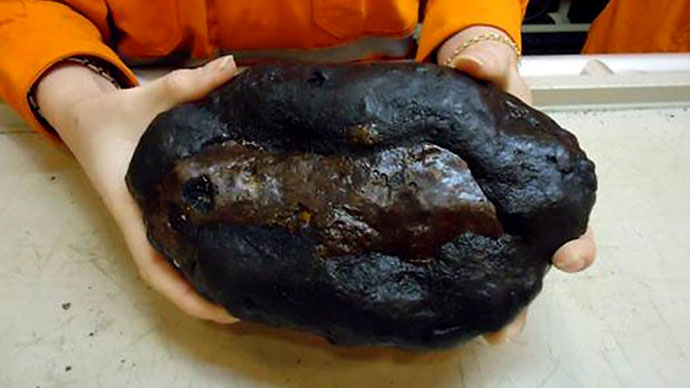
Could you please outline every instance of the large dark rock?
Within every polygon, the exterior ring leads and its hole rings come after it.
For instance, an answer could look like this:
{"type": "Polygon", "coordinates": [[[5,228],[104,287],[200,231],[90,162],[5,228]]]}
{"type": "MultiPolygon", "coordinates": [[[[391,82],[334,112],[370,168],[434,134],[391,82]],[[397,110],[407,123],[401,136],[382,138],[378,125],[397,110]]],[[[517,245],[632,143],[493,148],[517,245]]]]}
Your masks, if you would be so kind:
{"type": "Polygon", "coordinates": [[[538,294],[552,254],[562,244],[584,232],[595,198],[596,182],[594,167],[571,135],[546,116],[513,97],[452,70],[428,64],[378,63],[362,65],[276,65],[250,68],[199,103],[183,105],[158,115],[143,135],[133,157],[127,177],[129,188],[142,208],[152,245],[170,259],[201,293],[243,319],[320,333],[339,345],[386,345],[427,348],[450,345],[488,331],[499,330],[538,294]]]}

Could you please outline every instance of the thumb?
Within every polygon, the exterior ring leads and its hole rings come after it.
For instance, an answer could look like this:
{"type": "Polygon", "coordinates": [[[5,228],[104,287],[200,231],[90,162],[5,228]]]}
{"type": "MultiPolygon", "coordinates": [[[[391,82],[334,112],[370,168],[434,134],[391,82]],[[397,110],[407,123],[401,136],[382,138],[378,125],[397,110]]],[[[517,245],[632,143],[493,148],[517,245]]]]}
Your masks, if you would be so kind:
{"type": "Polygon", "coordinates": [[[484,48],[479,44],[465,50],[462,54],[457,57],[454,63],[455,68],[475,78],[489,82],[500,88],[505,90],[507,85],[510,71],[510,60],[508,56],[490,46],[484,48]]]}
{"type": "Polygon", "coordinates": [[[182,103],[201,99],[213,90],[229,80],[236,74],[237,68],[232,56],[225,56],[212,61],[201,67],[192,69],[184,69],[176,70],[142,87],[141,92],[145,94],[153,109],[158,112],[164,111],[182,103]]]}
{"type": "Polygon", "coordinates": [[[459,70],[477,79],[489,82],[500,89],[513,95],[530,105],[532,104],[532,95],[529,87],[519,73],[517,67],[515,55],[508,49],[501,44],[497,44],[489,45],[490,42],[484,42],[488,44],[483,47],[478,44],[467,49],[454,60],[454,67],[459,70]]]}

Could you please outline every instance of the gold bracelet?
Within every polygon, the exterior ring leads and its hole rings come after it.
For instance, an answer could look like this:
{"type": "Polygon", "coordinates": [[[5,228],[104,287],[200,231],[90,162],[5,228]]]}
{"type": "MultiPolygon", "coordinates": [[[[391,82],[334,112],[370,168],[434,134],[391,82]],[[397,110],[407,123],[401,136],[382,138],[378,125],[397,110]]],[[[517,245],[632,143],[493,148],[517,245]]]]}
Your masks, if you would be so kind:
{"type": "Polygon", "coordinates": [[[457,57],[465,50],[469,47],[477,43],[485,41],[491,41],[500,42],[505,44],[512,48],[519,61],[521,57],[520,49],[513,40],[501,34],[494,32],[489,33],[485,33],[474,37],[464,42],[455,48],[450,56],[444,61],[444,65],[450,67],[454,67],[457,57]]]}

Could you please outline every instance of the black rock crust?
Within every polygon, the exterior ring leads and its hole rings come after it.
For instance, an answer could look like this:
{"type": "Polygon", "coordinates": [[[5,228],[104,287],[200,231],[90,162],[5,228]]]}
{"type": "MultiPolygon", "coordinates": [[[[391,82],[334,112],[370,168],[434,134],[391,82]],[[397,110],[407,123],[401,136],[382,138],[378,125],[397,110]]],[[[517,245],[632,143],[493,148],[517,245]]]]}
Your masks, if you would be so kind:
{"type": "Polygon", "coordinates": [[[143,135],[134,154],[125,181],[142,209],[150,240],[202,294],[226,307],[231,314],[243,319],[318,333],[335,343],[347,345],[387,345],[412,348],[447,347],[480,334],[500,329],[538,294],[552,255],[561,244],[584,233],[595,198],[596,184],[594,165],[579,147],[576,138],[545,115],[513,97],[452,70],[434,65],[411,63],[372,63],[335,65],[281,64],[251,67],[198,103],[185,104],[158,115],[143,135]]]}

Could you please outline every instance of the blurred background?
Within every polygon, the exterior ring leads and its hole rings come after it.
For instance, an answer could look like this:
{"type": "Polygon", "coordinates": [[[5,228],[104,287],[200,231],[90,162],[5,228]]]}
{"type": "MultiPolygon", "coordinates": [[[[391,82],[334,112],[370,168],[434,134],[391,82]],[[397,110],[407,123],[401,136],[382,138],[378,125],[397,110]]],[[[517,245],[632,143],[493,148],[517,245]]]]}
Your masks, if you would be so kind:
{"type": "Polygon", "coordinates": [[[541,55],[574,54],[580,53],[585,42],[588,30],[592,22],[607,5],[610,0],[531,0],[528,6],[522,29],[523,35],[524,55],[541,55]]]}

